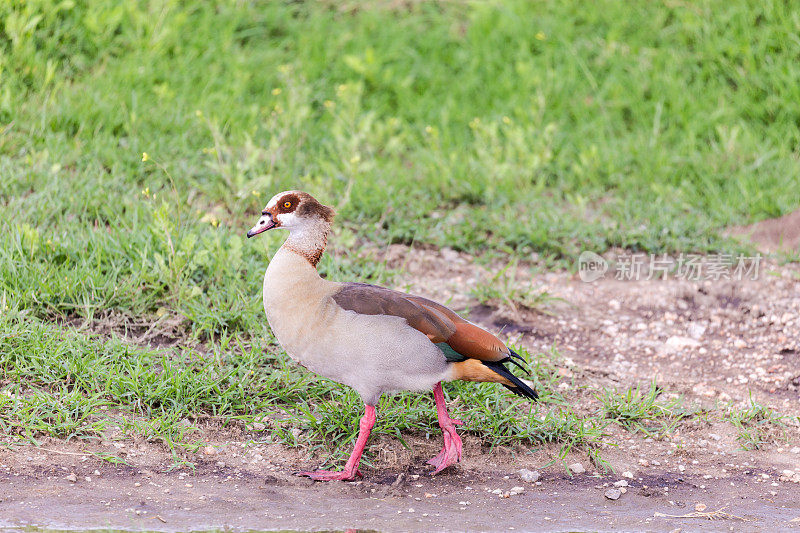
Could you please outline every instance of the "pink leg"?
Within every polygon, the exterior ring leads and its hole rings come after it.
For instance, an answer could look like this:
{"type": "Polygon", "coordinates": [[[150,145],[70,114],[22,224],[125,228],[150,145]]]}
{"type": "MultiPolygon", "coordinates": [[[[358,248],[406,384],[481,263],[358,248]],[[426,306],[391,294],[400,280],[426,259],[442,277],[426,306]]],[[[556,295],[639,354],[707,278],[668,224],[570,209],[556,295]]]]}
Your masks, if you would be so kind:
{"type": "Polygon", "coordinates": [[[306,476],[316,481],[352,480],[361,475],[358,469],[359,462],[369,436],[376,420],[376,411],[374,406],[365,405],[365,414],[361,419],[359,425],[359,432],[354,449],[343,470],[339,472],[322,470],[297,472],[296,475],[301,476],[306,476]]]}
{"type": "Polygon", "coordinates": [[[461,420],[453,419],[449,417],[442,390],[441,383],[437,383],[433,390],[439,424],[443,432],[444,442],[444,446],[441,452],[435,457],[427,462],[436,467],[432,474],[436,474],[445,468],[460,461],[462,453],[462,442],[455,430],[455,426],[464,424],[461,420]]]}

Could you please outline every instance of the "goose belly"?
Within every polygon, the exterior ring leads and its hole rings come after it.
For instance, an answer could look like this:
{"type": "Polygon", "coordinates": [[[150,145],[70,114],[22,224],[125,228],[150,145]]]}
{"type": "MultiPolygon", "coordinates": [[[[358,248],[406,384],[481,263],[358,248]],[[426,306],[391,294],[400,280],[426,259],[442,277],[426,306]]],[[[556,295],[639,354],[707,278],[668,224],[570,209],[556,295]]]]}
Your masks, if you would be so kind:
{"type": "Polygon", "coordinates": [[[367,403],[374,404],[383,392],[406,390],[429,390],[436,383],[449,377],[450,366],[442,352],[422,333],[410,327],[403,318],[383,315],[363,315],[341,309],[330,298],[327,304],[306,315],[303,325],[288,326],[276,321],[273,330],[290,357],[309,370],[327,378],[352,387],[358,391],[367,403]]]}

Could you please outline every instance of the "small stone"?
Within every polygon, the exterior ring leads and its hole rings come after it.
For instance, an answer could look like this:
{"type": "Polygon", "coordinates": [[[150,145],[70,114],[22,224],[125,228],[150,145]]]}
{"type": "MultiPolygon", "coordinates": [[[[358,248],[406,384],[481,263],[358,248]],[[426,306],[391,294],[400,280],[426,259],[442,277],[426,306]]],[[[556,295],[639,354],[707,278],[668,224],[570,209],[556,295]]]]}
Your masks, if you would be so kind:
{"type": "Polygon", "coordinates": [[[457,251],[450,248],[441,248],[440,252],[443,259],[449,262],[454,262],[459,259],[459,255],[457,251]]]}
{"type": "Polygon", "coordinates": [[[699,340],[704,334],[706,330],[706,326],[695,322],[692,322],[687,327],[687,332],[689,336],[694,339],[699,340]]]}
{"type": "Polygon", "coordinates": [[[705,504],[701,503],[697,503],[695,506],[695,511],[700,512],[704,511],[707,507],[705,504]]]}
{"type": "Polygon", "coordinates": [[[800,454],[800,447],[796,446],[792,448],[791,448],[790,452],[794,454],[800,454]]]}
{"type": "Polygon", "coordinates": [[[623,487],[627,487],[628,485],[628,481],[626,480],[621,480],[613,483],[614,487],[618,487],[616,488],[623,487]]]}
{"type": "Polygon", "coordinates": [[[630,479],[633,479],[634,476],[632,472],[628,471],[624,471],[622,474],[622,477],[630,479]]]}
{"type": "Polygon", "coordinates": [[[218,452],[217,451],[213,446],[209,445],[208,445],[203,448],[203,453],[206,455],[210,455],[208,456],[214,455],[218,452]]]}
{"type": "Polygon", "coordinates": [[[504,492],[500,489],[494,489],[492,492],[492,494],[500,495],[504,492]]]}
{"type": "Polygon", "coordinates": [[[584,467],[581,463],[575,463],[573,464],[568,466],[569,470],[574,474],[581,474],[585,472],[586,471],[584,467]]]}
{"type": "Polygon", "coordinates": [[[668,347],[675,350],[681,350],[687,348],[694,348],[700,346],[700,342],[694,339],[689,337],[675,336],[670,336],[664,344],[668,347]]]}
{"type": "Polygon", "coordinates": [[[517,473],[519,473],[521,480],[528,483],[533,483],[539,480],[540,474],[538,471],[533,471],[526,469],[522,469],[517,473]]]}
{"type": "Polygon", "coordinates": [[[256,431],[262,431],[266,429],[266,425],[264,423],[258,422],[253,422],[251,425],[251,430],[256,431]]]}
{"type": "Polygon", "coordinates": [[[605,491],[604,496],[609,499],[612,500],[616,500],[620,498],[621,494],[622,494],[620,490],[616,489],[609,489],[605,491]]]}
{"type": "Polygon", "coordinates": [[[524,487],[518,486],[516,486],[509,490],[509,494],[513,496],[514,495],[520,494],[525,491],[524,487]]]}
{"type": "Polygon", "coordinates": [[[67,476],[66,477],[67,481],[71,482],[72,483],[76,483],[78,479],[77,480],[77,475],[73,473],[71,473],[67,476]]]}

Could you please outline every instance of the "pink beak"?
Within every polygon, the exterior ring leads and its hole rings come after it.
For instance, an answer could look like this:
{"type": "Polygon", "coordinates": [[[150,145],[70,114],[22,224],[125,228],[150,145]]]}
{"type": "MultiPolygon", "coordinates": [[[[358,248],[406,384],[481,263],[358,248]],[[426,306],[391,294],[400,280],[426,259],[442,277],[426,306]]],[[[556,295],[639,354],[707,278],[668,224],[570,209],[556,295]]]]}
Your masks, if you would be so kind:
{"type": "Polygon", "coordinates": [[[273,220],[271,214],[265,213],[259,220],[257,224],[247,232],[246,236],[250,238],[269,230],[277,226],[277,225],[273,220]]]}

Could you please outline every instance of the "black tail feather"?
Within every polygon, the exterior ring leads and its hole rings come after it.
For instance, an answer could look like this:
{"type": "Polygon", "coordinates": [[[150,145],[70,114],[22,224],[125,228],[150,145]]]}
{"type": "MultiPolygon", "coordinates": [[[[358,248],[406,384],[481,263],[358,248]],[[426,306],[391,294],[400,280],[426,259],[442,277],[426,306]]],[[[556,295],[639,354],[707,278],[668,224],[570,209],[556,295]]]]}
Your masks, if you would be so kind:
{"type": "Polygon", "coordinates": [[[508,351],[509,349],[510,357],[511,357],[519,359],[521,361],[525,362],[525,359],[512,349],[507,347],[508,351]]]}
{"type": "Polygon", "coordinates": [[[528,369],[515,359],[508,358],[502,361],[503,362],[507,362],[513,364],[522,370],[528,375],[530,375],[530,371],[528,369]]]}
{"type": "Polygon", "coordinates": [[[523,364],[527,363],[525,359],[520,355],[512,349],[507,347],[509,354],[508,362],[510,362],[514,364],[524,371],[528,375],[530,375],[530,372],[523,364]],[[514,360],[515,357],[518,361],[514,360]]]}
{"type": "Polygon", "coordinates": [[[520,379],[513,374],[509,369],[504,366],[504,362],[514,362],[509,358],[502,361],[495,362],[493,361],[482,361],[483,364],[499,375],[509,380],[514,386],[503,385],[512,392],[516,394],[530,399],[534,401],[538,400],[538,395],[533,389],[520,379]]]}

